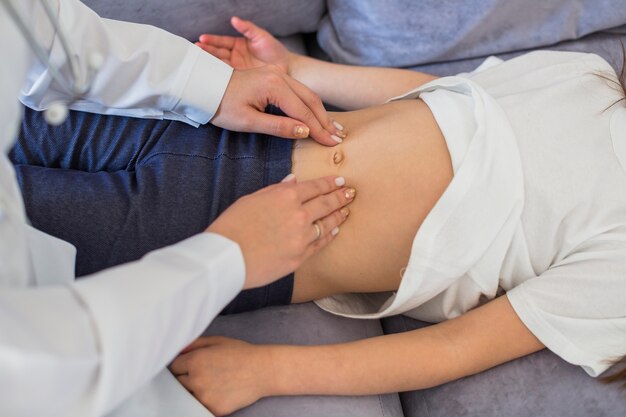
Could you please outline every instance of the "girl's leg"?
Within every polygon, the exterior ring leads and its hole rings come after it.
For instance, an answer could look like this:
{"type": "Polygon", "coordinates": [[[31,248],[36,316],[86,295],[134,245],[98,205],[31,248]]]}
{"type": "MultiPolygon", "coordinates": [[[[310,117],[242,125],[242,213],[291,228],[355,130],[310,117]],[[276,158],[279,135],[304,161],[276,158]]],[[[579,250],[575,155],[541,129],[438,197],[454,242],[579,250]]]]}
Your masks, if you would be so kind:
{"type": "MultiPolygon", "coordinates": [[[[280,180],[291,171],[291,142],[261,135],[233,133],[210,126],[195,128],[178,122],[137,119],[72,112],[66,123],[57,128],[48,127],[40,113],[26,109],[21,134],[11,154],[25,200],[27,213],[34,227],[72,243],[77,247],[77,277],[116,265],[135,260],[152,250],[175,243],[203,230],[237,198],[280,180]]],[[[290,300],[293,280],[291,276],[270,287],[243,293],[226,311],[234,312],[261,307],[270,304],[287,304],[290,300]]]]}

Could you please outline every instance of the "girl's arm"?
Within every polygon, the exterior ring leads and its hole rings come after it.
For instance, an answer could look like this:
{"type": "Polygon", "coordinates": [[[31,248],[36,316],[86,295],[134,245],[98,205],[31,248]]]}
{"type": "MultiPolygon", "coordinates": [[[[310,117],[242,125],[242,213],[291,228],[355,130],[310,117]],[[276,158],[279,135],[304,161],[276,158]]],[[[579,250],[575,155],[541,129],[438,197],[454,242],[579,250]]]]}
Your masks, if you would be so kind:
{"type": "Polygon", "coordinates": [[[172,370],[187,389],[216,414],[226,414],[248,405],[265,396],[294,395],[364,395],[424,389],[479,372],[542,349],[543,345],[524,325],[514,311],[506,296],[502,296],[455,319],[413,331],[340,344],[319,346],[253,345],[225,338],[203,338],[198,340],[172,364],[172,370]]]}
{"type": "Polygon", "coordinates": [[[380,104],[391,98],[399,95],[437,78],[433,75],[402,69],[379,67],[365,67],[337,64],[291,53],[289,60],[289,73],[292,77],[306,85],[318,94],[325,102],[346,110],[351,110],[380,104]]]}
{"type": "Polygon", "coordinates": [[[230,20],[233,26],[243,37],[220,36],[205,34],[200,37],[197,45],[237,69],[247,69],[267,65],[274,65],[319,94],[323,101],[347,110],[380,104],[390,98],[398,95],[438,77],[413,71],[392,68],[374,67],[360,67],[336,64],[323,61],[289,52],[279,41],[266,31],[249,21],[234,17],[230,20]]]}
{"type": "Polygon", "coordinates": [[[495,366],[540,350],[545,346],[527,329],[517,316],[507,298],[503,296],[458,318],[417,330],[341,344],[315,347],[273,346],[274,381],[270,392],[274,395],[328,394],[335,395],[363,395],[414,390],[428,388],[480,372],[495,366]]]}

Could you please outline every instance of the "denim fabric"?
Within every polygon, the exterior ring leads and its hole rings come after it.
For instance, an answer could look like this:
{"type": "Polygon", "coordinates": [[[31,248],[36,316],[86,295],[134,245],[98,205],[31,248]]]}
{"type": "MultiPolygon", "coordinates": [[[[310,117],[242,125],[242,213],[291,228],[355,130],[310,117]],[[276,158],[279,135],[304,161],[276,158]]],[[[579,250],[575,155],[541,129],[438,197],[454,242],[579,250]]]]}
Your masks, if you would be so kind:
{"type": "MultiPolygon", "coordinates": [[[[65,123],[55,128],[46,124],[41,113],[26,108],[21,133],[10,156],[16,167],[17,175],[24,197],[27,214],[34,227],[74,244],[77,248],[76,275],[81,276],[109,267],[138,259],[148,252],[177,242],[202,231],[223,211],[238,198],[284,178],[291,170],[291,141],[263,135],[231,132],[209,125],[195,128],[179,122],[139,119],[72,112],[65,123]]],[[[294,280],[291,274],[269,287],[243,292],[224,312],[233,313],[278,304],[289,304],[294,280]]]]}

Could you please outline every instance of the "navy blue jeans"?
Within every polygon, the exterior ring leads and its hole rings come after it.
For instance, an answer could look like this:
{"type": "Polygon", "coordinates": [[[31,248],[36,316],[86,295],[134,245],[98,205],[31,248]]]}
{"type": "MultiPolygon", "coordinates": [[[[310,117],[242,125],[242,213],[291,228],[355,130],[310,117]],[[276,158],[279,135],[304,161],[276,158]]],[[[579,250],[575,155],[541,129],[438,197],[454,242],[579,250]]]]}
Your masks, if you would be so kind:
{"type": "MultiPolygon", "coordinates": [[[[231,132],[209,125],[195,128],[179,122],[152,120],[71,112],[66,122],[57,128],[47,125],[41,113],[26,108],[21,131],[10,157],[15,165],[25,202],[27,214],[34,227],[74,244],[77,249],[76,273],[78,277],[109,267],[138,259],[148,252],[177,242],[203,231],[223,211],[238,198],[281,180],[291,171],[291,141],[263,135],[231,132]]],[[[290,302],[293,285],[293,274],[267,287],[243,292],[225,309],[227,314],[290,302]]]]}

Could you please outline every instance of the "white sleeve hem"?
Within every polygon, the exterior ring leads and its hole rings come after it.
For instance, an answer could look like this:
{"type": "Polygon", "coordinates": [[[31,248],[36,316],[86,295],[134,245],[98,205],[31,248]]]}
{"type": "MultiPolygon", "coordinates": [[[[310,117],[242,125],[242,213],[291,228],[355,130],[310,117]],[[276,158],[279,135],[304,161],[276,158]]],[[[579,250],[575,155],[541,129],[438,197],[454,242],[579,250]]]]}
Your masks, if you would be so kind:
{"type": "Polygon", "coordinates": [[[140,260],[106,270],[76,282],[73,287],[91,317],[101,359],[97,380],[93,385],[94,400],[90,401],[95,414],[102,414],[111,410],[160,371],[181,349],[204,331],[208,325],[242,288],[245,280],[245,267],[240,247],[234,242],[218,234],[201,233],[176,244],[150,253],[140,260]]]}
{"type": "Polygon", "coordinates": [[[201,262],[205,264],[207,269],[211,268],[211,273],[216,275],[225,277],[228,276],[232,278],[224,282],[225,286],[225,298],[234,298],[243,288],[245,281],[246,270],[243,255],[239,246],[237,243],[219,234],[213,233],[200,233],[181,242],[176,245],[185,250],[187,255],[194,258],[197,262],[201,262]],[[211,252],[207,251],[207,247],[218,245],[224,248],[227,257],[233,258],[227,263],[217,263],[213,257],[211,252]]]}
{"type": "Polygon", "coordinates": [[[199,124],[206,124],[212,119],[218,109],[231,77],[233,68],[202,50],[195,45],[191,45],[190,55],[189,59],[193,61],[186,83],[180,95],[180,99],[173,109],[173,113],[183,114],[192,121],[199,124]]]}
{"type": "Polygon", "coordinates": [[[544,320],[533,303],[524,294],[520,287],[517,287],[506,293],[508,299],[514,310],[520,319],[529,330],[551,351],[564,360],[574,365],[581,366],[586,373],[592,377],[597,377],[610,367],[611,363],[605,363],[604,358],[599,357],[583,350],[573,344],[557,329],[552,326],[544,320]]]}

